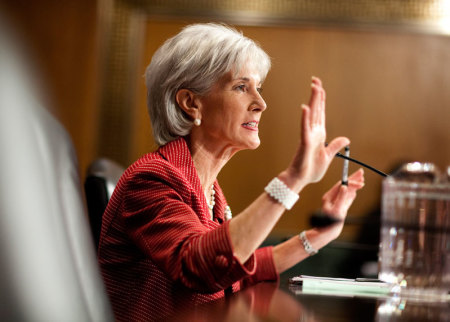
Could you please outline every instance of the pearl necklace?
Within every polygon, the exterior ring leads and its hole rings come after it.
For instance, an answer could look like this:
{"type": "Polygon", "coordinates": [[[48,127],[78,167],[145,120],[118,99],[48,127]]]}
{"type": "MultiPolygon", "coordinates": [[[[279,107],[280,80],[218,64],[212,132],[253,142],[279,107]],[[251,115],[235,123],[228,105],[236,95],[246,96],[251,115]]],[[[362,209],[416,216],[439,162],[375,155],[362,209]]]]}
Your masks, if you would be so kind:
{"type": "Polygon", "coordinates": [[[208,206],[212,214],[213,212],[214,207],[215,205],[215,192],[214,185],[212,185],[211,188],[211,195],[209,203],[208,201],[208,206]]]}
{"type": "MultiPolygon", "coordinates": [[[[207,200],[208,207],[210,211],[212,217],[213,219],[213,215],[215,203],[215,193],[214,185],[212,185],[211,188],[211,195],[209,203],[207,200]]],[[[225,208],[224,215],[225,213],[225,218],[226,220],[230,220],[232,218],[232,214],[231,209],[228,205],[225,208]]]]}

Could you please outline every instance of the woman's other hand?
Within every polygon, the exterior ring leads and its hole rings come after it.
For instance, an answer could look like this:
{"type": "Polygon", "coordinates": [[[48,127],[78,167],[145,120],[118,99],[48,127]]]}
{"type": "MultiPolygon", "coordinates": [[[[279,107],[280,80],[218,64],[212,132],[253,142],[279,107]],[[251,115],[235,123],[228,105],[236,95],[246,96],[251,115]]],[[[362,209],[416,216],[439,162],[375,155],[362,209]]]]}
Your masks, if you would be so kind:
{"type": "Polygon", "coordinates": [[[326,94],[320,79],[313,76],[311,87],[311,97],[308,105],[302,104],[301,138],[299,147],[290,166],[287,171],[287,176],[286,180],[292,182],[292,178],[296,178],[296,182],[291,184],[292,188],[299,190],[310,183],[317,182],[322,179],[332,160],[336,153],[350,143],[349,139],[344,137],[339,137],[334,139],[326,146],[325,108],[326,94]]]}
{"type": "MultiPolygon", "coordinates": [[[[306,235],[313,248],[318,250],[320,249],[338,237],[342,230],[347,212],[355,198],[357,191],[364,186],[364,173],[361,168],[349,177],[348,186],[342,185],[341,182],[336,183],[329,191],[325,193],[322,199],[322,212],[332,217],[338,219],[336,223],[326,227],[320,228],[314,228],[306,231],[306,235]]],[[[274,247],[274,259],[276,268],[279,273],[283,272],[299,262],[309,256],[300,242],[298,236],[294,236],[285,242],[274,247]]]]}
{"type": "Polygon", "coordinates": [[[337,224],[319,229],[318,230],[320,233],[325,232],[332,240],[338,237],[343,227],[343,224],[349,208],[355,199],[358,190],[364,186],[364,173],[363,169],[359,169],[350,176],[348,181],[348,185],[342,185],[341,182],[336,183],[330,190],[323,195],[322,200],[322,212],[337,219],[337,224]]]}

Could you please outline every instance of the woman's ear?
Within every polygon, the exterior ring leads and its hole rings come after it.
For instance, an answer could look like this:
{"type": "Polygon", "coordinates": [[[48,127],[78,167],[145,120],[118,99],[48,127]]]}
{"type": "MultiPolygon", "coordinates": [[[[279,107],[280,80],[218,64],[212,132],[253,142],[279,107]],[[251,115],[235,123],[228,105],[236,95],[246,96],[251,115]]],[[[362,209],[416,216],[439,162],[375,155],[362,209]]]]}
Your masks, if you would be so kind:
{"type": "Polygon", "coordinates": [[[179,106],[183,111],[194,119],[198,118],[199,113],[199,109],[198,102],[196,98],[196,96],[191,90],[187,89],[181,89],[177,91],[176,96],[176,100],[179,106]]]}

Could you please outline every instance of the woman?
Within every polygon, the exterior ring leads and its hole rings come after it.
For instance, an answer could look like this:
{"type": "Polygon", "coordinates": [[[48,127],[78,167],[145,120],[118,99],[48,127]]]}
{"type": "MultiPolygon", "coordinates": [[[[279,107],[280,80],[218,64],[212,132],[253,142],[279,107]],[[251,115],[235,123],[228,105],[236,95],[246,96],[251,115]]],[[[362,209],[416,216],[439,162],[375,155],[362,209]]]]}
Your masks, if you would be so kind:
{"type": "MultiPolygon", "coordinates": [[[[236,31],[223,25],[209,24],[190,25],[167,41],[155,54],[146,72],[146,83],[148,91],[148,105],[155,140],[161,146],[156,152],[145,155],[128,168],[120,180],[104,215],[99,251],[99,259],[106,285],[116,316],[120,320],[136,320],[159,319],[179,309],[217,299],[246,285],[266,280],[277,280],[279,274],[312,254],[338,236],[342,228],[342,223],[324,229],[311,229],[275,247],[258,248],[287,208],[289,210],[298,198],[298,194],[307,184],[319,181],[323,176],[335,154],[350,142],[346,137],[335,138],[325,147],[325,92],[319,79],[313,77],[311,97],[308,105],[302,105],[301,141],[290,165],[268,184],[263,193],[240,214],[231,219],[231,213],[216,178],[222,168],[236,152],[246,149],[254,149],[259,146],[258,125],[262,113],[267,107],[261,95],[261,85],[270,67],[270,60],[266,53],[252,41],[236,31]]],[[[363,173],[360,169],[350,177],[348,186],[337,184],[324,195],[322,210],[343,220],[358,190],[363,186],[363,173]]]]}

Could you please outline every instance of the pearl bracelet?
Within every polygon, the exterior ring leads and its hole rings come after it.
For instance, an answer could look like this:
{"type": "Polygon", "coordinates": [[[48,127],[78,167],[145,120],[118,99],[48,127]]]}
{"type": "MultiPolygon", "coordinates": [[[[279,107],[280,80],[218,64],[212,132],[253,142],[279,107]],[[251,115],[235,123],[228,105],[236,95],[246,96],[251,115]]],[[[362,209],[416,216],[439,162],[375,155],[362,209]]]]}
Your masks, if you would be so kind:
{"type": "Polygon", "coordinates": [[[299,238],[302,242],[303,246],[305,250],[310,256],[314,255],[318,253],[318,252],[319,251],[314,248],[313,247],[307,238],[306,235],[305,231],[303,231],[299,234],[299,238]]]}
{"type": "Polygon", "coordinates": [[[271,180],[269,184],[265,187],[265,191],[273,198],[284,206],[289,211],[297,201],[299,199],[299,195],[294,192],[284,183],[276,177],[271,180]]]}

